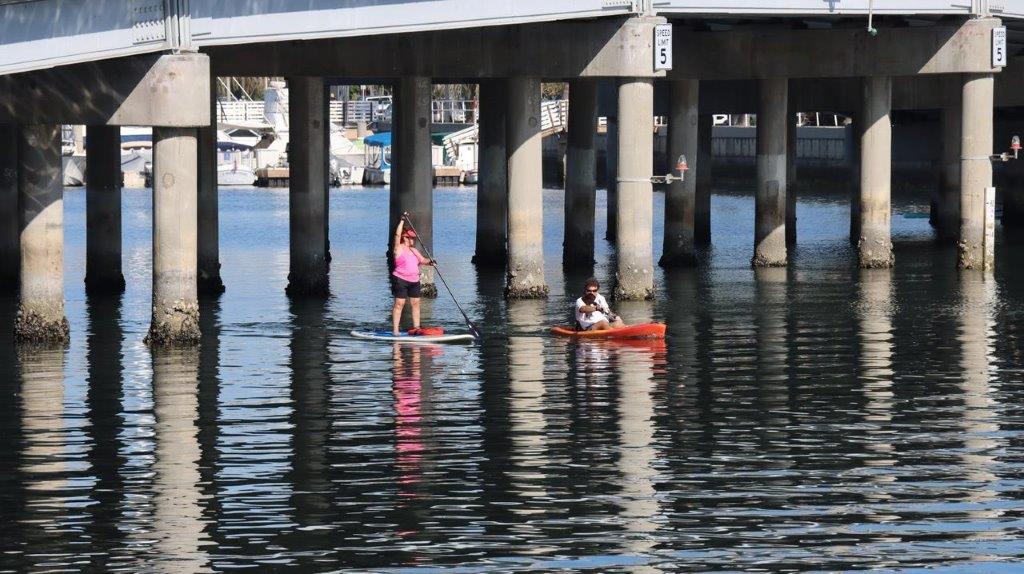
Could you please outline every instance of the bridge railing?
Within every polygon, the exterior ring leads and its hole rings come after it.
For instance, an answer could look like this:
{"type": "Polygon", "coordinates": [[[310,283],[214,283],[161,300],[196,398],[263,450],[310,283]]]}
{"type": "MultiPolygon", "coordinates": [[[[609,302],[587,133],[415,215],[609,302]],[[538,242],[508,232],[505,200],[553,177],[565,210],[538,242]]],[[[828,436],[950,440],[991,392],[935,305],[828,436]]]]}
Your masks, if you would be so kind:
{"type": "MultiPolygon", "coordinates": [[[[360,122],[370,123],[381,118],[373,102],[363,101],[342,101],[334,100],[329,103],[330,122],[354,126],[360,122]]],[[[218,122],[227,123],[259,122],[266,121],[263,101],[219,100],[216,105],[218,122]]],[[[470,100],[433,100],[432,105],[432,123],[475,123],[476,119],[475,101],[470,100]]],[[[552,100],[542,102],[541,111],[541,130],[544,136],[565,131],[567,127],[568,107],[568,100],[552,100]]]]}
{"type": "Polygon", "coordinates": [[[354,127],[362,122],[365,126],[371,123],[376,119],[374,116],[374,106],[373,102],[352,100],[348,101],[340,101],[336,100],[330,102],[330,122],[348,127],[354,127]]]}
{"type": "Polygon", "coordinates": [[[432,123],[475,123],[476,119],[476,103],[472,100],[432,100],[432,123]]]}
{"type": "Polygon", "coordinates": [[[234,100],[218,100],[216,105],[217,115],[217,122],[224,123],[265,122],[264,102],[260,101],[234,100]]]}
{"type": "Polygon", "coordinates": [[[541,132],[544,137],[567,130],[568,110],[568,100],[550,100],[542,102],[541,111],[541,132]]]}

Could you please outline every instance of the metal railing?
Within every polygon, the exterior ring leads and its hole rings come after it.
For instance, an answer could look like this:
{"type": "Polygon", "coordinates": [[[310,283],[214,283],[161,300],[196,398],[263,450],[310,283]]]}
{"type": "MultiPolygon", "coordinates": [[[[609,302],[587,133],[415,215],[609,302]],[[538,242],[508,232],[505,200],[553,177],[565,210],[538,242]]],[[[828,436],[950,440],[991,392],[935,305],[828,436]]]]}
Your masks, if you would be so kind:
{"type": "Polygon", "coordinates": [[[260,101],[234,100],[218,100],[216,105],[217,117],[218,123],[266,122],[264,110],[264,102],[260,101]]]}
{"type": "Polygon", "coordinates": [[[367,125],[380,118],[374,117],[375,107],[374,102],[352,100],[348,101],[340,101],[336,100],[330,102],[330,122],[348,127],[354,127],[361,123],[367,125]]]}
{"type": "MultiPolygon", "coordinates": [[[[390,110],[381,110],[374,102],[353,100],[347,101],[332,100],[329,105],[330,122],[340,125],[344,124],[352,128],[361,122],[369,124],[375,121],[386,121],[390,119],[390,110]]],[[[218,122],[225,123],[261,122],[266,121],[263,102],[243,100],[218,100],[216,106],[218,122]]],[[[433,100],[432,105],[432,123],[475,123],[477,119],[474,100],[433,100]]],[[[541,113],[541,129],[545,136],[564,131],[567,127],[568,107],[568,100],[551,100],[542,102],[541,113]]]]}
{"type": "Polygon", "coordinates": [[[546,137],[555,133],[565,132],[567,128],[568,110],[568,100],[550,100],[548,101],[543,101],[541,107],[541,131],[543,136],[546,137]]]}
{"type": "Polygon", "coordinates": [[[431,104],[432,118],[432,123],[475,123],[476,119],[476,103],[472,100],[433,100],[431,104]]]}

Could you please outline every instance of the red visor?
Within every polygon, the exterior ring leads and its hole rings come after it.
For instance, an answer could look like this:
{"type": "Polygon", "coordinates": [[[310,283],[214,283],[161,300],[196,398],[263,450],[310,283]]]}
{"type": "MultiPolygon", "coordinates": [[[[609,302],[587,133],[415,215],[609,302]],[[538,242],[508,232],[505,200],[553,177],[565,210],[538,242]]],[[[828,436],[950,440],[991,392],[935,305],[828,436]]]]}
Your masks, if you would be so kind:
{"type": "Polygon", "coordinates": [[[407,238],[415,238],[417,237],[415,231],[414,231],[410,229],[407,229],[402,232],[402,237],[407,238]]]}

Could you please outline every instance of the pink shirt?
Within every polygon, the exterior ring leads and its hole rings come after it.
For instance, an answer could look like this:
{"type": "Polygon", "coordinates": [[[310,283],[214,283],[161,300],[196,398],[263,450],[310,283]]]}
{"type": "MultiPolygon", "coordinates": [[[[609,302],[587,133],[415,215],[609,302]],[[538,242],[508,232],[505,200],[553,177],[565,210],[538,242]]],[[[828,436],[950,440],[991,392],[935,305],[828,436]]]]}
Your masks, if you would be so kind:
{"type": "Polygon", "coordinates": [[[395,268],[393,275],[406,281],[413,282],[419,282],[420,278],[419,271],[419,258],[412,248],[405,247],[395,259],[395,268]]]}

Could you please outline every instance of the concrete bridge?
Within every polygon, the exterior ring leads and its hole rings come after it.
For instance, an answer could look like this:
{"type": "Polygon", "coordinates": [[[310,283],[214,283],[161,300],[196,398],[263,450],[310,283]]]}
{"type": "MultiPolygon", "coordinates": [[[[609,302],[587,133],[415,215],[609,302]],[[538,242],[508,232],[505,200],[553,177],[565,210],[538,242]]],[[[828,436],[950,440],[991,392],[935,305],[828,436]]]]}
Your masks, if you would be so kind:
{"type": "Polygon", "coordinates": [[[395,95],[391,220],[406,209],[418,213],[421,236],[431,244],[430,94],[433,81],[480,83],[480,165],[476,263],[506,268],[508,297],[543,297],[547,293],[542,252],[540,80],[569,81],[570,93],[565,262],[589,265],[593,261],[595,170],[594,136],[599,106],[609,119],[609,234],[617,250],[616,296],[643,299],[653,294],[652,225],[654,86],[666,85],[670,158],[686,155],[692,168],[686,180],[668,185],[663,265],[686,265],[710,238],[710,118],[713,113],[758,113],[756,219],[752,266],[784,266],[795,232],[793,119],[796,111],[844,111],[860,126],[860,190],[852,199],[851,233],[862,267],[893,266],[890,226],[891,112],[897,109],[941,109],[945,171],[935,217],[941,234],[958,242],[961,268],[991,269],[993,257],[991,198],[994,108],[1024,104],[1024,63],[1016,59],[1024,29],[1024,0],[520,0],[512,3],[457,0],[0,0],[0,278],[21,293],[16,333],[20,341],[63,342],[69,336],[63,301],[60,124],[88,125],[87,289],[91,292],[122,290],[118,130],[123,125],[154,126],[153,317],[148,340],[153,344],[192,344],[198,340],[198,293],[223,291],[218,257],[215,128],[211,126],[212,76],[287,76],[290,86],[291,167],[289,296],[325,296],[327,289],[327,84],[393,83],[395,95]],[[672,50],[657,45],[655,31],[671,28],[672,50]]]}

